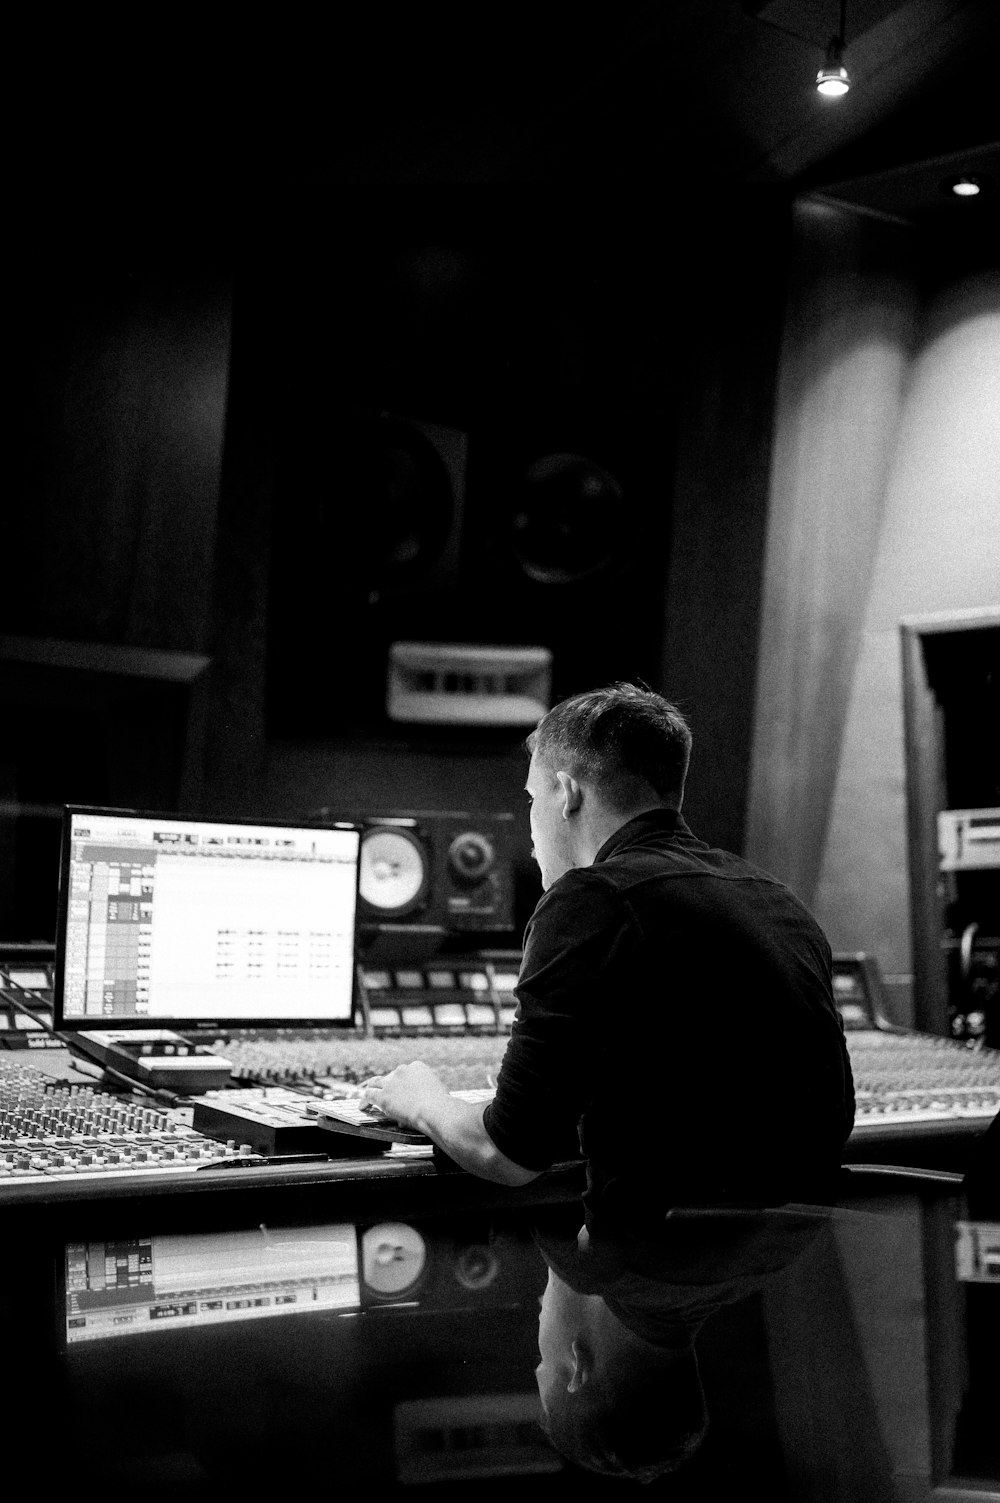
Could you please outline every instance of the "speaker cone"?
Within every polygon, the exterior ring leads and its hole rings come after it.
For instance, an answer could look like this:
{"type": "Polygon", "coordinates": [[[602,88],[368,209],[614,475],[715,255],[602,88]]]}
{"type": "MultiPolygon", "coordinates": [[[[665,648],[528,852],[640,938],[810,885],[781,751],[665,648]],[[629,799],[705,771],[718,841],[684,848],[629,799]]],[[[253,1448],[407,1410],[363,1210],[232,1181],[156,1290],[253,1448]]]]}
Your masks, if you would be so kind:
{"type": "Polygon", "coordinates": [[[596,576],[616,563],[633,542],[621,487],[613,475],[581,455],[558,453],[536,460],[523,475],[511,517],[511,547],[524,575],[542,584],[566,584],[596,576]]]}
{"type": "Polygon", "coordinates": [[[415,910],[425,897],[429,883],[428,865],[424,846],[415,835],[404,829],[379,828],[363,834],[361,845],[359,891],[362,901],[385,918],[402,916],[415,910]]]}
{"type": "Polygon", "coordinates": [[[448,862],[454,876],[465,882],[479,882],[488,875],[494,864],[494,848],[489,838],[479,832],[467,831],[455,837],[449,846],[448,862]]]}
{"type": "Polygon", "coordinates": [[[383,414],[358,416],[340,438],[337,452],[331,455],[331,470],[324,507],[324,537],[340,556],[349,551],[358,582],[375,595],[414,586],[431,573],[442,557],[454,523],[455,499],[447,468],[429,438],[408,422],[383,414]]]}
{"type": "Polygon", "coordinates": [[[361,1240],[362,1279],[370,1292],[381,1297],[397,1297],[412,1290],[420,1278],[427,1262],[427,1248],[423,1236],[412,1226],[402,1223],[381,1223],[364,1231],[361,1240]]]}

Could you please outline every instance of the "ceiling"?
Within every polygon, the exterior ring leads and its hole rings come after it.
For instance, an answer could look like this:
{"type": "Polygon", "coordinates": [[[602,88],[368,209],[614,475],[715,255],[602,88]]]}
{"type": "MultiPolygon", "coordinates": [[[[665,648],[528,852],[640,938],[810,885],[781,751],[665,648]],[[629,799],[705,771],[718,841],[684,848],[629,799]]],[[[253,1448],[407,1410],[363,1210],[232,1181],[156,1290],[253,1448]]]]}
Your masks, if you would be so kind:
{"type": "Polygon", "coordinates": [[[197,184],[221,192],[272,183],[629,185],[666,196],[733,183],[826,185],[1000,140],[994,60],[1000,43],[1000,0],[846,0],[846,57],[855,85],[843,101],[823,101],[812,86],[829,37],[838,29],[841,0],[609,0],[586,7],[549,0],[412,4],[242,13],[210,25],[202,7],[101,27],[91,11],[53,36],[20,36],[25,65],[21,118],[14,140],[13,171],[36,190],[135,193],[140,185],[197,184]]]}

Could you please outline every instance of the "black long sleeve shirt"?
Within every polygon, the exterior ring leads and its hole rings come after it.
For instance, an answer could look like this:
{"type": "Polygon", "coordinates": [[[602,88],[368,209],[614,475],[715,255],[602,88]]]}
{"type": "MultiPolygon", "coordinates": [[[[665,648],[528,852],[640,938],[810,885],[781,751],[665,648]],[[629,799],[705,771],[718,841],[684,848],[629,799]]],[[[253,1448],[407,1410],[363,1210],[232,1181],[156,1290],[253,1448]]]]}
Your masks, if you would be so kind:
{"type": "Polygon", "coordinates": [[[603,1221],[617,1231],[656,1222],[671,1205],[743,1201],[820,1200],[836,1174],[855,1113],[853,1087],[843,1028],[832,997],[830,947],[812,916],[782,883],[733,854],[710,848],[671,810],[654,810],[626,823],[602,846],[591,867],[570,870],[542,897],[527,928],[514,1027],[484,1124],[496,1147],[521,1166],[540,1170],[579,1151],[587,1161],[586,1217],[593,1234],[603,1221]]]}

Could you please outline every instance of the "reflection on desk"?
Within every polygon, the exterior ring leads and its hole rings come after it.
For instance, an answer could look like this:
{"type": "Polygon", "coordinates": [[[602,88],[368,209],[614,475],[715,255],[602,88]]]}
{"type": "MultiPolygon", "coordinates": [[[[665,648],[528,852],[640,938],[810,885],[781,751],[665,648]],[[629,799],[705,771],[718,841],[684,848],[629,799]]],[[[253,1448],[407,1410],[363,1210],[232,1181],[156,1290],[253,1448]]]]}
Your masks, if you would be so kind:
{"type": "Polygon", "coordinates": [[[868,1192],[836,1208],[787,1208],[747,1214],[696,1208],[656,1247],[592,1250],[581,1241],[578,1203],[329,1218],[294,1197],[264,1222],[227,1197],[213,1199],[205,1222],[191,1216],[196,1202],[51,1206],[49,1216],[10,1217],[0,1252],[0,1303],[6,1367],[26,1416],[49,1414],[59,1441],[45,1458],[47,1484],[87,1499],[135,1490],[145,1499],[203,1499],[294,1490],[366,1489],[380,1495],[447,1499],[457,1480],[558,1500],[621,1491],[623,1484],[570,1459],[545,1433],[535,1374],[540,1361],[540,1304],[556,1273],[624,1328],[628,1405],[638,1409],[647,1376],[656,1404],[665,1396],[661,1355],[696,1348],[700,1424],[667,1404],[661,1429],[683,1420],[679,1464],[649,1494],[699,1502],[760,1494],[777,1503],[860,1503],[930,1496],[930,1477],[964,1471],[993,1482],[981,1384],[997,1332],[965,1325],[968,1293],[996,1297],[995,1288],[956,1285],[953,1265],[933,1266],[964,1210],[956,1190],[933,1185],[868,1192]],[[927,1364],[928,1346],[946,1307],[955,1370],[927,1364]],[[642,1342],[657,1349],[645,1370],[633,1360],[642,1342]],[[924,1319],[931,1277],[936,1314],[924,1319]]]}

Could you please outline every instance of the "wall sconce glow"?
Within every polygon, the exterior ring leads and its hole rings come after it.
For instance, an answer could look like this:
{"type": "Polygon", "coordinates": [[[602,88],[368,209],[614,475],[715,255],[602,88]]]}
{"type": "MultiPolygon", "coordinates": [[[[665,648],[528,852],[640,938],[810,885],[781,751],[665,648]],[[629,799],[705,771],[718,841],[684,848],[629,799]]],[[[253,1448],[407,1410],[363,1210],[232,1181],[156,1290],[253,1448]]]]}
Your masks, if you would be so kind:
{"type": "Polygon", "coordinates": [[[834,37],[829,41],[825,63],[817,73],[816,82],[817,91],[826,97],[834,98],[844,96],[850,90],[850,77],[843,63],[843,43],[840,37],[834,37]]]}

